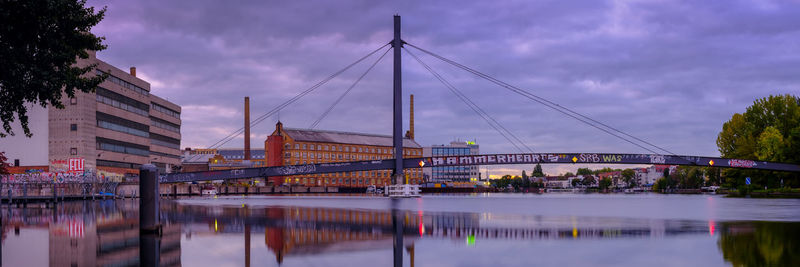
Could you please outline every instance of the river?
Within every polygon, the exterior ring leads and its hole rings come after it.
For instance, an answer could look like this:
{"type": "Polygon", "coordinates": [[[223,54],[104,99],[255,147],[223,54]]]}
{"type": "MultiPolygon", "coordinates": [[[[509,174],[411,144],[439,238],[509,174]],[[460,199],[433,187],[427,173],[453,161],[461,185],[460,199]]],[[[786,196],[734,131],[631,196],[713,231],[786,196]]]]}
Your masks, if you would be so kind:
{"type": "MultiPolygon", "coordinates": [[[[392,266],[394,245],[398,238],[394,222],[402,225],[402,259],[404,266],[698,266],[800,266],[800,199],[759,199],[727,198],[715,195],[610,194],[494,194],[426,195],[421,198],[396,200],[370,195],[295,195],[239,196],[169,199],[162,199],[161,216],[164,228],[157,251],[162,266],[392,266]]],[[[138,233],[138,199],[64,203],[55,207],[38,204],[25,207],[2,206],[2,266],[134,266],[140,263],[140,243],[138,233]]]]}

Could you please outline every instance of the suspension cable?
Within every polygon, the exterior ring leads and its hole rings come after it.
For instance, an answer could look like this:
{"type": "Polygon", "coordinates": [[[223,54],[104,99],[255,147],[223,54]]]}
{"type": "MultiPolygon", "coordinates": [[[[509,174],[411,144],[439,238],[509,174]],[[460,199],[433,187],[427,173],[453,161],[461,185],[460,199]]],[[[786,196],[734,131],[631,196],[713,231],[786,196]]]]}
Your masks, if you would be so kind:
{"type": "Polygon", "coordinates": [[[416,61],[426,69],[472,110],[480,116],[493,128],[499,133],[521,152],[524,153],[526,152],[522,149],[501,130],[504,130],[532,153],[534,151],[518,138],[482,109],[473,102],[465,95],[435,71],[409,50],[404,48],[416,61]],[[503,129],[498,129],[498,126],[503,129]]]}
{"type": "Polygon", "coordinates": [[[424,49],[409,43],[406,44],[441,60],[489,81],[523,96],[561,113],[600,130],[618,138],[655,154],[662,154],[643,146],[608,130],[609,129],[632,138],[638,141],[651,146],[675,156],[675,154],[665,149],[626,133],[622,131],[577,112],[560,105],[522,89],[499,80],[493,77],[463,65],[459,63],[424,49]],[[607,130],[593,123],[601,125],[607,128],[607,130]]]}
{"type": "Polygon", "coordinates": [[[320,115],[320,117],[309,126],[309,129],[313,129],[326,117],[343,98],[363,79],[385,56],[391,49],[386,49],[386,51],[366,70],[359,78],[355,80],[353,84],[342,94],[329,106],[327,110],[320,115]]]}
{"type": "MultiPolygon", "coordinates": [[[[254,126],[261,122],[270,116],[283,109],[308,94],[312,92],[334,78],[386,47],[391,43],[387,43],[382,46],[374,50],[350,64],[341,69],[305,90],[262,115],[251,121],[251,126],[254,126]]],[[[218,148],[237,137],[239,134],[243,133],[244,127],[242,127],[235,131],[211,145],[206,148],[209,149],[213,149],[218,148]]],[[[193,156],[190,160],[195,158],[193,156]]]]}

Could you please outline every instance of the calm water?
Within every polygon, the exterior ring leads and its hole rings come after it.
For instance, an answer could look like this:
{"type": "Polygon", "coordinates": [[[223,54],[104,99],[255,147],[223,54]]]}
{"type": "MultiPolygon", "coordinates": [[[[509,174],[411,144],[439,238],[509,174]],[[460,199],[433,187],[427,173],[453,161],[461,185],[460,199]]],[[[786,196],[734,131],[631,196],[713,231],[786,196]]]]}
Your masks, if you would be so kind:
{"type": "Polygon", "coordinates": [[[140,246],[146,251],[157,251],[162,266],[391,266],[396,236],[393,222],[402,225],[402,260],[407,266],[453,266],[773,266],[800,266],[800,199],[736,199],[705,195],[669,195],[647,194],[632,195],[514,194],[481,194],[428,196],[418,199],[393,200],[362,195],[304,196],[266,196],[195,198],[162,201],[162,221],[165,225],[158,249],[150,249],[138,237],[138,200],[74,202],[52,207],[31,204],[27,208],[2,206],[2,266],[137,266],[140,262],[140,246]]]}

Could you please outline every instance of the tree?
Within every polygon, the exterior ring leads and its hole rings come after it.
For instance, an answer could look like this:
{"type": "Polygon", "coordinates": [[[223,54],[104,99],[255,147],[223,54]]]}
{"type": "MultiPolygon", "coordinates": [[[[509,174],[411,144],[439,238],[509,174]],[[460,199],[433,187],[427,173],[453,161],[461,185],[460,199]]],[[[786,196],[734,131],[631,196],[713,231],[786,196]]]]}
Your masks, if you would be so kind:
{"type": "Polygon", "coordinates": [[[26,136],[33,136],[29,129],[26,103],[47,107],[64,108],[61,102],[62,91],[70,98],[74,97],[76,91],[92,92],[108,75],[85,75],[93,69],[93,65],[81,67],[75,65],[78,58],[85,59],[89,57],[88,50],[98,51],[107,48],[102,42],[103,37],[97,37],[90,32],[91,28],[96,25],[103,19],[105,8],[96,13],[92,7],[85,8],[85,0],[21,0],[1,0],[0,5],[0,56],[2,60],[0,66],[0,97],[3,103],[0,107],[0,115],[3,125],[0,137],[16,134],[12,131],[11,124],[18,118],[26,136]]]}
{"type": "Polygon", "coordinates": [[[592,175],[594,174],[592,170],[588,168],[580,168],[577,170],[577,174],[580,175],[589,176],[587,175],[592,175]]]}
{"type": "MultiPolygon", "coordinates": [[[[722,157],[768,161],[776,161],[795,164],[800,164],[800,97],[786,94],[758,99],[741,114],[734,114],[731,119],[723,124],[722,130],[718,135],[716,142],[722,157]]],[[[792,173],[735,169],[727,169],[722,172],[722,183],[726,186],[735,187],[741,184],[745,177],[752,177],[753,184],[758,187],[767,186],[774,187],[779,186],[781,180],[785,180],[789,186],[800,186],[800,174],[792,173]]]]}
{"type": "Polygon", "coordinates": [[[629,187],[631,187],[635,186],[636,183],[635,174],[634,170],[630,169],[626,169],[621,172],[621,173],[623,180],[629,187]]]}
{"type": "Polygon", "coordinates": [[[598,185],[601,190],[607,189],[611,186],[612,182],[612,180],[608,177],[604,177],[599,181],[599,185],[598,185]]]}
{"type": "Polygon", "coordinates": [[[567,177],[571,177],[576,175],[571,172],[568,172],[564,174],[561,176],[567,177]]]}
{"type": "Polygon", "coordinates": [[[596,181],[596,180],[593,176],[589,175],[585,176],[584,177],[581,182],[584,186],[591,187],[596,181]]]}
{"type": "Polygon", "coordinates": [[[532,177],[544,177],[545,175],[543,172],[543,170],[540,164],[537,163],[537,164],[534,168],[533,172],[531,174],[532,177]]]}
{"type": "Polygon", "coordinates": [[[572,179],[571,182],[572,187],[577,187],[582,184],[582,181],[579,179],[572,179]]]}

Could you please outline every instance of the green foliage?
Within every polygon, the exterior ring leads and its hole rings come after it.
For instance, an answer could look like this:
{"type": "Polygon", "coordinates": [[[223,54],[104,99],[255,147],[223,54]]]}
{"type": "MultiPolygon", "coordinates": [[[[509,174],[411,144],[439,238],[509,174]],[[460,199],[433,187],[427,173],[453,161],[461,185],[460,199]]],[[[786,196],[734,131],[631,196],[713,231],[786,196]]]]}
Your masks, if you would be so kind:
{"type": "Polygon", "coordinates": [[[608,177],[603,177],[599,182],[599,189],[604,190],[604,189],[608,189],[611,185],[612,184],[612,180],[608,177]]]}
{"type": "Polygon", "coordinates": [[[572,179],[571,182],[572,187],[577,187],[582,184],[582,181],[579,179],[572,179]]]}
{"type": "Polygon", "coordinates": [[[537,163],[537,164],[534,168],[533,172],[531,174],[532,177],[544,177],[545,175],[543,172],[543,170],[540,164],[537,163]]]}
{"type": "Polygon", "coordinates": [[[585,175],[581,182],[584,186],[592,186],[596,181],[596,180],[593,176],[589,175],[585,175]]]}
{"type": "Polygon", "coordinates": [[[571,172],[568,172],[564,174],[561,176],[567,177],[571,177],[576,175],[571,172]]]}
{"type": "Polygon", "coordinates": [[[800,245],[800,239],[796,238],[800,235],[800,223],[792,222],[729,222],[720,224],[721,232],[717,244],[722,253],[724,259],[733,266],[800,266],[800,253],[796,253],[800,245]]]}
{"type": "Polygon", "coordinates": [[[70,98],[74,97],[76,90],[83,92],[92,92],[97,85],[102,82],[105,76],[85,75],[91,71],[94,66],[76,67],[77,58],[85,59],[89,57],[88,50],[100,51],[107,47],[101,43],[104,38],[93,35],[89,30],[103,19],[105,8],[96,13],[92,7],[85,8],[85,0],[78,1],[72,0],[1,0],[0,5],[0,60],[0,99],[4,102],[0,106],[0,117],[3,123],[3,129],[0,133],[0,137],[4,137],[8,134],[15,135],[10,125],[18,118],[26,136],[33,136],[29,129],[26,103],[37,104],[43,107],[50,105],[57,108],[63,108],[61,101],[63,91],[70,98]]]}
{"type": "Polygon", "coordinates": [[[591,169],[587,168],[579,168],[577,171],[577,175],[582,175],[586,176],[589,175],[593,175],[594,173],[591,169]]]}
{"type": "Polygon", "coordinates": [[[635,171],[631,169],[626,169],[621,172],[621,173],[623,180],[626,184],[630,187],[636,186],[635,171]]]}
{"type": "MultiPolygon", "coordinates": [[[[717,138],[717,145],[722,157],[731,158],[782,162],[787,163],[800,164],[800,104],[800,98],[787,94],[758,99],[742,114],[734,114],[730,120],[724,123],[722,129],[717,138]]],[[[725,169],[721,174],[719,181],[723,186],[735,188],[742,183],[745,177],[752,177],[754,187],[761,187],[766,186],[773,187],[779,186],[782,179],[787,185],[795,187],[800,186],[800,174],[780,172],[747,170],[741,169],[725,169]]]]}
{"type": "Polygon", "coordinates": [[[604,168],[597,170],[593,171],[593,174],[597,174],[609,172],[621,171],[621,169],[613,169],[609,167],[604,167],[604,168]]]}

